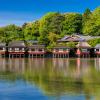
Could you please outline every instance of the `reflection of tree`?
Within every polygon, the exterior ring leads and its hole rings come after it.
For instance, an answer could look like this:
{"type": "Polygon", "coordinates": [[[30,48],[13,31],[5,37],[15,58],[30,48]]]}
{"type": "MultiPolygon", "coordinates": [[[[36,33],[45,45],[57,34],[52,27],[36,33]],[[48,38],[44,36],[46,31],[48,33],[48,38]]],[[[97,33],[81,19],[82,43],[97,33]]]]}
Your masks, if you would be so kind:
{"type": "MultiPolygon", "coordinates": [[[[28,59],[20,59],[16,58],[18,59],[2,59],[2,64],[0,61],[0,78],[1,80],[3,76],[3,79],[8,80],[17,80],[19,77],[28,82],[32,84],[34,84],[42,90],[47,95],[55,95],[60,97],[61,95],[68,94],[78,94],[82,93],[86,94],[86,100],[91,100],[91,95],[95,96],[96,98],[96,100],[99,100],[100,86],[99,87],[100,82],[100,78],[97,76],[100,76],[100,71],[95,67],[94,66],[94,60],[86,59],[79,59],[81,58],[75,59],[34,59],[36,58],[28,59]]],[[[57,99],[59,99],[58,97],[57,99]]]]}
{"type": "Polygon", "coordinates": [[[98,70],[100,70],[100,58],[95,58],[95,68],[98,70]]]}

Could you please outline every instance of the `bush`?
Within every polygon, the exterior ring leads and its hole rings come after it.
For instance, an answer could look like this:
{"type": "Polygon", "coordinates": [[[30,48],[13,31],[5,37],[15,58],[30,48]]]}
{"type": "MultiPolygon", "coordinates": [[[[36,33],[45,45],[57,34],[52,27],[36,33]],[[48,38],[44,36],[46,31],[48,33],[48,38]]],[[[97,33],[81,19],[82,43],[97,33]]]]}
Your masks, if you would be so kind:
{"type": "Polygon", "coordinates": [[[89,40],[88,43],[93,47],[94,47],[98,44],[100,44],[100,38],[96,38],[96,39],[89,40]]]}

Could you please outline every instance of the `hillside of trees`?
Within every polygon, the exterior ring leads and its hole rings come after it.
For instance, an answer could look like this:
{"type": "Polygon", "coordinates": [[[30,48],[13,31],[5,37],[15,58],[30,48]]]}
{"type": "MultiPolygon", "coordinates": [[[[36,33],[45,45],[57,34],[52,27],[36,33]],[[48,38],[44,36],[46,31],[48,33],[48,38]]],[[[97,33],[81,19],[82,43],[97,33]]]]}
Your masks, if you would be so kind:
{"type": "Polygon", "coordinates": [[[99,7],[94,10],[95,11],[90,11],[90,9],[86,9],[83,14],[77,13],[64,13],[64,14],[56,12],[50,12],[45,15],[40,19],[30,23],[25,23],[21,26],[17,26],[13,24],[14,25],[8,25],[4,27],[0,27],[0,42],[6,42],[7,44],[11,41],[16,40],[25,40],[23,41],[32,40],[37,40],[41,43],[44,43],[48,45],[52,45],[55,44],[56,40],[59,38],[64,36],[65,35],[70,35],[74,33],[79,33],[85,35],[99,36],[100,34],[100,7],[99,7]]]}

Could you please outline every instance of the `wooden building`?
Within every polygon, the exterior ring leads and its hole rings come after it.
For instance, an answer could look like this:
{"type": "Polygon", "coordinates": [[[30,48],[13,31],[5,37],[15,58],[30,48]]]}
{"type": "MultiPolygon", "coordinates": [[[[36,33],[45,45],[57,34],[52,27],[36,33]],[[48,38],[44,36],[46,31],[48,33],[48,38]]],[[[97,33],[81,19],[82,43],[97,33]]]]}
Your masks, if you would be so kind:
{"type": "Polygon", "coordinates": [[[76,45],[77,49],[76,55],[79,57],[89,57],[90,55],[90,49],[91,47],[87,42],[83,41],[81,42],[80,42],[76,45]]]}
{"type": "Polygon", "coordinates": [[[3,55],[3,58],[6,54],[6,43],[0,43],[0,56],[2,57],[3,55]]]}
{"type": "Polygon", "coordinates": [[[44,57],[46,54],[46,48],[44,44],[39,44],[38,41],[33,41],[32,40],[31,45],[27,46],[28,50],[28,53],[29,57],[44,57]]]}
{"type": "Polygon", "coordinates": [[[62,58],[69,57],[70,48],[69,48],[66,46],[56,46],[53,48],[52,49],[53,58],[62,58]]]}
{"type": "Polygon", "coordinates": [[[8,49],[9,57],[24,57],[25,55],[25,51],[26,47],[24,41],[13,41],[15,42],[10,42],[8,46],[8,49]]]}
{"type": "Polygon", "coordinates": [[[95,47],[95,53],[97,56],[98,58],[100,55],[100,44],[97,44],[95,47]]]}

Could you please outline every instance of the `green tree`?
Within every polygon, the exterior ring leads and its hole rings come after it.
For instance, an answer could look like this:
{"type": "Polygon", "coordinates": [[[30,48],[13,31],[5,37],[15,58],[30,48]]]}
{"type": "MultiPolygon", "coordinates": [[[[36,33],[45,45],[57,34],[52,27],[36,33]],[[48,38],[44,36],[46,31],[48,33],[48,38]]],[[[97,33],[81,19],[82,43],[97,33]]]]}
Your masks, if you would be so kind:
{"type": "Polygon", "coordinates": [[[23,25],[23,32],[25,40],[37,40],[37,39],[39,36],[39,21],[34,21],[36,22],[28,23],[23,25]]]}
{"type": "Polygon", "coordinates": [[[83,18],[84,20],[88,20],[90,18],[91,12],[89,8],[87,8],[83,14],[83,18]]]}
{"type": "Polygon", "coordinates": [[[100,38],[96,38],[98,39],[93,39],[88,41],[89,44],[93,47],[94,47],[98,44],[100,44],[100,38]]]}
{"type": "Polygon", "coordinates": [[[83,29],[83,33],[87,35],[100,35],[100,7],[99,7],[95,9],[90,16],[90,17],[84,24],[83,29]]]}
{"type": "Polygon", "coordinates": [[[49,12],[51,13],[48,13],[40,19],[40,25],[39,30],[40,36],[39,41],[45,43],[46,44],[50,44],[48,43],[52,40],[48,39],[49,33],[60,34],[62,29],[62,22],[64,19],[64,17],[59,13],[53,12],[49,12]],[[47,41],[42,41],[45,39],[47,41]]]}
{"type": "Polygon", "coordinates": [[[71,48],[75,48],[77,43],[73,42],[68,42],[66,45],[71,48]]]}
{"type": "Polygon", "coordinates": [[[51,31],[52,32],[56,34],[60,34],[61,32],[62,24],[62,20],[63,22],[64,18],[60,13],[54,12],[50,12],[48,13],[40,19],[40,26],[39,31],[41,35],[43,31],[47,31],[48,35],[51,31]]]}
{"type": "Polygon", "coordinates": [[[7,44],[11,41],[15,40],[19,40],[20,39],[20,35],[22,30],[20,29],[22,28],[17,26],[13,24],[12,25],[8,25],[4,27],[1,27],[0,30],[0,35],[1,39],[0,40],[1,42],[5,42],[7,44]]]}
{"type": "Polygon", "coordinates": [[[62,33],[63,35],[77,33],[81,33],[82,23],[82,15],[77,13],[66,13],[68,14],[64,14],[65,20],[63,22],[63,29],[62,33]]]}

